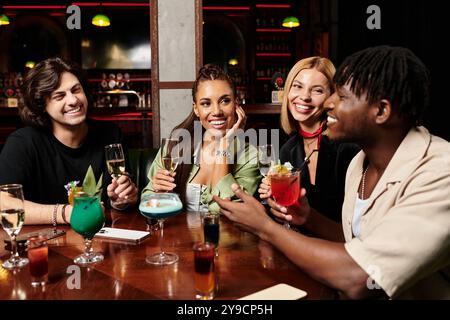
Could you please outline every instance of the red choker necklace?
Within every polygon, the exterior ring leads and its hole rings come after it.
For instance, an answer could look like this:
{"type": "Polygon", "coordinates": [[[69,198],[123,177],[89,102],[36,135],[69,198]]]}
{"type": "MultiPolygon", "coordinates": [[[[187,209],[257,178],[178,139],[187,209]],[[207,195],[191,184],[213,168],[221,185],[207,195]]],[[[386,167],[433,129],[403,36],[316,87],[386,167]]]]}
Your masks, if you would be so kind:
{"type": "Polygon", "coordinates": [[[298,131],[301,137],[302,136],[304,138],[312,138],[317,137],[317,149],[320,149],[320,144],[322,133],[324,130],[324,128],[325,122],[322,122],[319,128],[314,132],[313,133],[307,132],[301,129],[301,126],[298,131]]]}

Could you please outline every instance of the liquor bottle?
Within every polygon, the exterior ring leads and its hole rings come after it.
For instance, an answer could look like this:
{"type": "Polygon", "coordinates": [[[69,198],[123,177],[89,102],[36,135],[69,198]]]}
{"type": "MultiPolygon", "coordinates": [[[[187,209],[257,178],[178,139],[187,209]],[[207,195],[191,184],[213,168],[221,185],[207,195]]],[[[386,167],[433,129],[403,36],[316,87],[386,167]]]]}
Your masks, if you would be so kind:
{"type": "Polygon", "coordinates": [[[275,25],[275,20],[276,19],[272,18],[270,20],[270,27],[274,27],[275,25]]]}

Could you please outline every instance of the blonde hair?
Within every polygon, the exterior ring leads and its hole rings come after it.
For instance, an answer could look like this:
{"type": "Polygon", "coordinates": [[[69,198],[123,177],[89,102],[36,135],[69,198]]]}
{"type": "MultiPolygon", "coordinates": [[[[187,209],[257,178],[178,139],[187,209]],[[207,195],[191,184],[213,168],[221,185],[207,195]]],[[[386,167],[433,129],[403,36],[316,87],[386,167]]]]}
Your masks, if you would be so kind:
{"type": "Polygon", "coordinates": [[[329,86],[330,93],[333,93],[334,89],[333,82],[333,78],[336,70],[334,65],[329,59],[317,56],[313,56],[315,57],[311,57],[299,60],[292,68],[289,73],[286,80],[282,102],[281,113],[281,126],[284,131],[289,135],[290,134],[298,129],[298,123],[293,117],[288,108],[288,94],[292,86],[292,84],[295,78],[299,73],[301,71],[305,69],[315,69],[323,74],[327,78],[329,86]]]}

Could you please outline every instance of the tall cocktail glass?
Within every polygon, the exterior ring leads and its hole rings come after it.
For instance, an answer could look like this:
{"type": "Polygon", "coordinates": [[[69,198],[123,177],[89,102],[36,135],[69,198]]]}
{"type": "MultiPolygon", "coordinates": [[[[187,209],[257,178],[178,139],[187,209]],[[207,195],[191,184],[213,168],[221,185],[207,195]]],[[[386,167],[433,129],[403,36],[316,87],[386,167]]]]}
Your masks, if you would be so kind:
{"type": "Polygon", "coordinates": [[[97,252],[93,252],[92,245],[92,239],[97,232],[104,226],[105,218],[100,202],[99,196],[89,196],[83,192],[79,192],[75,194],[74,201],[74,207],[72,211],[70,222],[73,230],[84,237],[85,245],[85,252],[74,259],[74,263],[85,266],[103,261],[104,258],[102,254],[97,252]]]}

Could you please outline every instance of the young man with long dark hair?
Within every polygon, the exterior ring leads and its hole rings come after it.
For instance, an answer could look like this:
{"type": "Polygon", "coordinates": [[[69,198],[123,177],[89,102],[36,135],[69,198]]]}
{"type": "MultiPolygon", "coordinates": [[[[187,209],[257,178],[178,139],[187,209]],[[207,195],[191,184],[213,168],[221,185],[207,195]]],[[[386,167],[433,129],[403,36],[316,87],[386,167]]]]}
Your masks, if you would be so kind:
{"type": "MultiPolygon", "coordinates": [[[[87,120],[88,100],[85,90],[87,87],[80,69],[76,65],[66,62],[59,58],[50,58],[39,63],[27,73],[21,91],[23,100],[19,108],[21,119],[27,126],[16,131],[9,136],[0,156],[0,184],[18,183],[23,185],[25,199],[25,223],[29,224],[66,223],[70,221],[72,206],[58,204],[67,204],[68,200],[65,185],[72,181],[82,182],[90,165],[97,180],[102,173],[105,180],[108,176],[104,152],[104,145],[123,142],[122,135],[118,127],[111,123],[87,120]]],[[[102,197],[105,201],[107,196],[115,208],[122,209],[137,202],[137,189],[129,177],[124,175],[110,182],[102,197]]]]}

